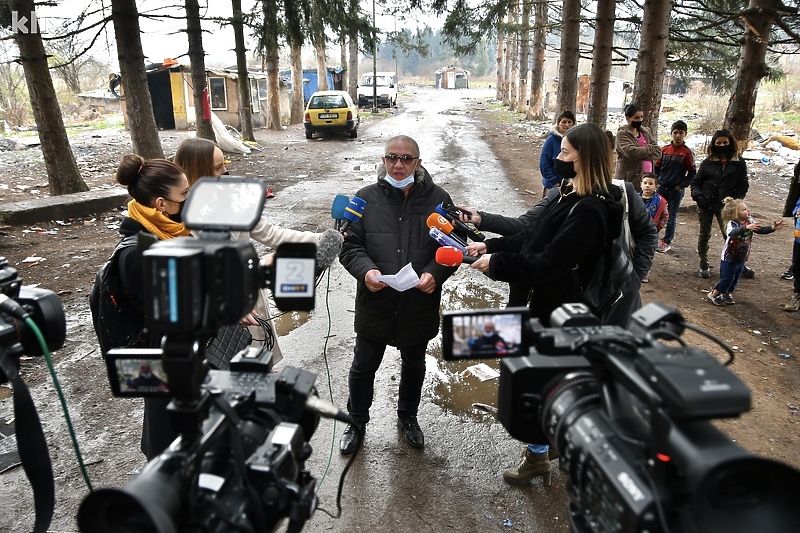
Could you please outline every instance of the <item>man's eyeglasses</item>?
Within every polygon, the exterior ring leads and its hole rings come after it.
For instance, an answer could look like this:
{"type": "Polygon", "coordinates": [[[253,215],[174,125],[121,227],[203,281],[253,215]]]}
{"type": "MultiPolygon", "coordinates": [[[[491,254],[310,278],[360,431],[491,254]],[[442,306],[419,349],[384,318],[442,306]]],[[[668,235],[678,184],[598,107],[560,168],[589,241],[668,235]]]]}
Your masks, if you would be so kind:
{"type": "Polygon", "coordinates": [[[407,155],[398,156],[398,155],[389,154],[384,156],[386,161],[391,164],[395,164],[399,160],[403,165],[407,165],[419,158],[407,155]]]}

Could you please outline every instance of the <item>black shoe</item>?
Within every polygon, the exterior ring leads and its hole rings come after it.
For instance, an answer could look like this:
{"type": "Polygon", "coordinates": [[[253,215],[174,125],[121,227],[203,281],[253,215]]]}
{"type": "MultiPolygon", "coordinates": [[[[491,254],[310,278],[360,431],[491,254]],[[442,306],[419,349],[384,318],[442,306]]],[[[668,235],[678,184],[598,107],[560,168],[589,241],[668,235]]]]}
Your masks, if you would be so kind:
{"type": "Polygon", "coordinates": [[[782,279],[787,280],[793,280],[794,278],[793,270],[789,269],[780,276],[782,279]]]}
{"type": "Polygon", "coordinates": [[[746,279],[751,279],[755,277],[756,273],[754,270],[747,267],[745,267],[741,276],[742,277],[746,279]]]}
{"type": "Polygon", "coordinates": [[[705,261],[701,261],[700,264],[699,272],[699,276],[702,278],[709,278],[710,276],[709,264],[705,261]]]}
{"type": "Polygon", "coordinates": [[[415,416],[404,418],[399,418],[398,423],[403,429],[406,441],[412,446],[416,448],[424,448],[424,436],[422,431],[415,416]]]}
{"type": "Polygon", "coordinates": [[[356,429],[353,424],[348,424],[345,429],[340,441],[340,452],[343,454],[350,454],[358,448],[361,442],[365,428],[365,424],[356,424],[358,431],[356,429]]]}

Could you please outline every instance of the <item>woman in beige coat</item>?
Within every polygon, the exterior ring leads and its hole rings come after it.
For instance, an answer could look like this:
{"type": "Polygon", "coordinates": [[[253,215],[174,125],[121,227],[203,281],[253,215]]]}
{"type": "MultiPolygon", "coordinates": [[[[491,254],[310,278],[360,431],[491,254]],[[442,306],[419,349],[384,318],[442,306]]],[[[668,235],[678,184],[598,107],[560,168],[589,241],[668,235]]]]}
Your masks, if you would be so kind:
{"type": "Polygon", "coordinates": [[[641,125],[645,114],[636,104],[629,104],[625,109],[626,124],[619,128],[616,136],[615,149],[617,156],[616,161],[615,178],[631,182],[637,192],[641,191],[641,177],[643,172],[653,172],[653,163],[661,157],[661,150],[648,128],[641,125]]]}
{"type": "MultiPolygon", "coordinates": [[[[227,173],[224,163],[223,152],[210,140],[195,137],[184,140],[177,149],[173,162],[183,169],[191,186],[201,177],[218,177],[227,173]]],[[[252,239],[273,249],[285,242],[310,242],[317,244],[322,234],[320,233],[287,229],[271,224],[263,214],[251,232],[232,232],[232,239],[252,239]]],[[[271,318],[268,292],[264,289],[260,289],[258,298],[254,311],[257,316],[267,319],[273,335],[274,344],[272,350],[273,355],[272,360],[274,364],[282,360],[282,354],[279,346],[274,322],[271,318]]],[[[242,325],[248,325],[255,341],[250,345],[257,346],[264,345],[265,333],[249,315],[242,320],[242,325]]],[[[262,262],[269,259],[270,255],[262,257],[262,262]]]]}

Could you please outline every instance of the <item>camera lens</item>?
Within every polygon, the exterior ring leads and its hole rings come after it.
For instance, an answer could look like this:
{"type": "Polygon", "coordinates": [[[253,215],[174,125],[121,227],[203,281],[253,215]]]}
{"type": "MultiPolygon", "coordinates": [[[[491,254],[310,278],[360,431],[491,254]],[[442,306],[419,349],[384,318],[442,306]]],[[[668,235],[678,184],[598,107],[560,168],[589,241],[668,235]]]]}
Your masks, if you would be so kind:
{"type": "Polygon", "coordinates": [[[569,451],[565,449],[565,433],[578,417],[600,406],[600,394],[598,385],[592,374],[588,372],[576,372],[568,375],[554,386],[544,401],[542,409],[542,425],[551,443],[554,443],[559,454],[567,459],[569,451]]]}

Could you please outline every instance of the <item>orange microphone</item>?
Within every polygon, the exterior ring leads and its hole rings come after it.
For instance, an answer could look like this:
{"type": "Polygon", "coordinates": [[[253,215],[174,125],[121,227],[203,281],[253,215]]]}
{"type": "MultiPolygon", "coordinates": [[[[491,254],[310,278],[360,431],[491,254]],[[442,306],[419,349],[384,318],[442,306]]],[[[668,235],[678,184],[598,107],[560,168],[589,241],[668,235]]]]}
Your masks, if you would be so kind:
{"type": "Polygon", "coordinates": [[[428,217],[426,222],[429,228],[436,228],[454,240],[459,244],[466,247],[467,243],[461,238],[457,234],[453,233],[454,227],[445,217],[437,213],[433,213],[428,217]]]}
{"type": "Polygon", "coordinates": [[[456,267],[462,264],[470,264],[476,261],[478,257],[463,254],[461,251],[454,247],[446,246],[442,246],[436,252],[435,260],[438,264],[450,267],[456,267]]]}

